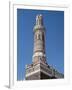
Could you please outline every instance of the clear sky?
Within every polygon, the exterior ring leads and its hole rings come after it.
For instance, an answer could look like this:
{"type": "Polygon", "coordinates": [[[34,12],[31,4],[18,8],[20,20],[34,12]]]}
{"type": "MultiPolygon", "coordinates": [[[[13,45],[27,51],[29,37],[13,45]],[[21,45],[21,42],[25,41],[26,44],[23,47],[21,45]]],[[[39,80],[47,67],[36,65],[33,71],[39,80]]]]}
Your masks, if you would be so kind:
{"type": "Polygon", "coordinates": [[[17,9],[17,80],[23,80],[25,77],[25,66],[26,64],[30,64],[32,63],[33,47],[33,28],[35,24],[36,15],[38,14],[42,14],[43,16],[44,21],[44,25],[46,29],[46,43],[45,41],[46,47],[46,52],[47,60],[48,64],[49,64],[58,70],[59,72],[64,73],[64,11],[60,11],[40,10],[23,9],[17,9]]]}

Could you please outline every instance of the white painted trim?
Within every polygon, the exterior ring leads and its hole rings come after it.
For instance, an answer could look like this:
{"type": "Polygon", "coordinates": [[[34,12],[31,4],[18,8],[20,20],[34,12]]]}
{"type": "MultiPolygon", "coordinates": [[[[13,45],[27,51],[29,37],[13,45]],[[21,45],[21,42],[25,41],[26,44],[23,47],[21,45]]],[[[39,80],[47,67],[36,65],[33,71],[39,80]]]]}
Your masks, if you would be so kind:
{"type": "Polygon", "coordinates": [[[41,71],[40,70],[39,68],[38,70],[36,70],[30,73],[26,74],[26,78],[27,77],[34,74],[41,71]]]}
{"type": "Polygon", "coordinates": [[[46,57],[46,55],[41,52],[36,52],[33,54],[33,58],[36,56],[42,56],[46,57]]]}
{"type": "Polygon", "coordinates": [[[43,72],[44,74],[52,76],[52,75],[48,73],[41,69],[37,69],[39,70],[36,70],[30,73],[26,74],[26,78],[27,77],[34,74],[38,72],[43,72]]]}

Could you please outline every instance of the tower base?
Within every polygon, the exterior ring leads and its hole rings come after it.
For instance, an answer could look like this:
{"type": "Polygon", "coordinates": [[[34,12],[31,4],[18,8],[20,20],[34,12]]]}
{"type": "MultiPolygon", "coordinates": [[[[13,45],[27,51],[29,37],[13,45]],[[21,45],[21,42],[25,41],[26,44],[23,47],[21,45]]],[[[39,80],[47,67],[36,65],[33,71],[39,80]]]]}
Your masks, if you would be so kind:
{"type": "Polygon", "coordinates": [[[60,73],[54,69],[50,66],[46,64],[42,63],[39,63],[35,65],[31,64],[32,65],[27,65],[26,70],[26,74],[25,79],[28,80],[36,80],[47,79],[51,79],[64,78],[64,75],[60,73]]]}
{"type": "Polygon", "coordinates": [[[48,79],[52,79],[56,77],[51,77],[41,72],[37,72],[39,73],[36,73],[27,77],[26,76],[26,80],[35,80],[48,79]]]}

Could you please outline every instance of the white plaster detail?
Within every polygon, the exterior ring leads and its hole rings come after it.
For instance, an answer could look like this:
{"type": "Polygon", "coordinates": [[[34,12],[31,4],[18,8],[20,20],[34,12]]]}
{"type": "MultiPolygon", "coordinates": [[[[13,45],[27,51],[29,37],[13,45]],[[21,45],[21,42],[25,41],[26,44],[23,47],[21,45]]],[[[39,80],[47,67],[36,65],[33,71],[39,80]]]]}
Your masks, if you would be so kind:
{"type": "Polygon", "coordinates": [[[26,73],[26,77],[27,77],[34,74],[35,73],[40,72],[40,69],[37,70],[32,72],[31,72],[27,74],[26,73]]]}
{"type": "Polygon", "coordinates": [[[38,70],[31,72],[27,74],[26,73],[26,77],[27,77],[34,74],[38,72],[42,72],[47,75],[52,76],[52,74],[50,74],[41,69],[38,69],[38,70]]]}
{"type": "Polygon", "coordinates": [[[38,56],[42,56],[46,57],[46,55],[41,52],[38,52],[34,53],[33,57],[38,56]]]}

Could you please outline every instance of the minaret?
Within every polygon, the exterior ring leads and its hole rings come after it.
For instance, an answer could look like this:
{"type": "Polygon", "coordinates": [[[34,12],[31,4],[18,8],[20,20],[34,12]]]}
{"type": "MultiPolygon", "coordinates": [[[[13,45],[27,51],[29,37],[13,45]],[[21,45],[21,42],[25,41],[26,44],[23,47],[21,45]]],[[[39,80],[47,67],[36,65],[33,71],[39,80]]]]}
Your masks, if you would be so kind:
{"type": "Polygon", "coordinates": [[[45,44],[45,29],[43,21],[43,17],[40,13],[40,15],[37,15],[36,18],[36,24],[35,24],[33,32],[34,32],[34,46],[32,60],[32,64],[26,65],[25,70],[26,68],[25,72],[26,70],[25,79],[28,80],[33,80],[46,79],[61,78],[65,77],[62,75],[64,74],[59,73],[59,72],[49,65],[47,64],[46,59],[45,44]]]}
{"type": "Polygon", "coordinates": [[[40,13],[40,15],[37,15],[36,18],[36,25],[34,27],[34,46],[33,59],[33,64],[42,63],[46,63],[46,59],[45,48],[45,28],[43,22],[43,17],[40,13]]]}

